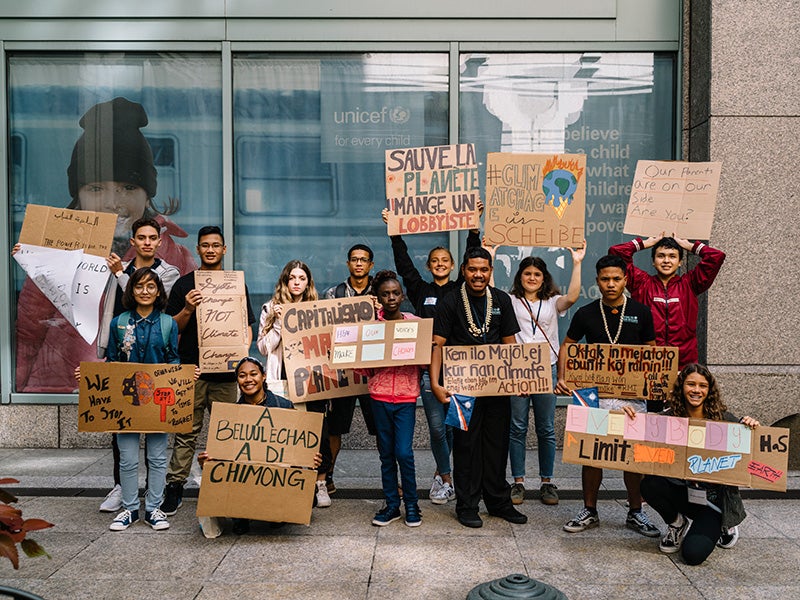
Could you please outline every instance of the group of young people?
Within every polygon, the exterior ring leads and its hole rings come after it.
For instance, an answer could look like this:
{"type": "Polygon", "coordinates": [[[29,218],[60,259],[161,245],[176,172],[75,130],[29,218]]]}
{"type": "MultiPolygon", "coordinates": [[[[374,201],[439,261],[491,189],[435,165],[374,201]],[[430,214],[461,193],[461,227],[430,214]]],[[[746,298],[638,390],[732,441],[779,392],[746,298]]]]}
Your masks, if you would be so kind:
{"type": "MultiPolygon", "coordinates": [[[[681,372],[666,404],[670,414],[711,419],[730,419],[712,374],[697,362],[697,296],[709,288],[723,263],[725,254],[702,243],[661,235],[613,246],[595,265],[600,298],[577,310],[559,347],[558,319],[578,300],[585,247],[570,250],[573,268],[565,295],[559,292],[544,260],[528,256],[520,264],[509,294],[492,286],[493,252],[481,246],[479,231],[471,230],[456,280],[450,279],[457,265],[447,248],[432,248],[425,265],[433,280],[421,276],[401,236],[390,236],[397,271],[372,272],[373,250],[358,243],[347,252],[348,279],[327,291],[325,297],[374,296],[377,320],[434,318],[433,352],[430,366],[401,365],[368,370],[368,397],[311,402],[305,408],[325,414],[314,499],[318,507],[330,506],[334,490],[333,471],[343,435],[350,431],[356,403],[360,406],[369,431],[376,436],[385,504],[371,522],[380,527],[401,519],[411,527],[421,524],[413,446],[416,400],[421,396],[436,465],[429,497],[435,505],[455,500],[456,519],[466,527],[482,527],[478,501],[483,500],[488,514],[513,523],[525,523],[528,517],[513,507],[525,501],[525,441],[532,407],[538,445],[540,487],[538,496],[545,505],[559,503],[554,479],[556,394],[572,393],[564,379],[565,345],[583,340],[589,343],[669,345],[679,347],[681,372]],[[512,397],[476,398],[467,431],[444,425],[451,394],[441,382],[442,346],[541,342],[549,344],[554,393],[512,397]],[[649,248],[656,274],[649,274],[633,265],[634,253],[649,248]],[[681,276],[678,272],[685,251],[699,255],[700,262],[681,276]],[[400,311],[405,296],[401,279],[416,314],[400,311]],[[513,483],[504,476],[510,458],[513,483]]],[[[145,218],[133,223],[130,243],[136,254],[129,262],[112,253],[107,262],[114,276],[113,302],[107,300],[103,326],[108,336],[105,359],[137,362],[199,364],[196,309],[202,298],[191,272],[179,278],[176,269],[156,256],[162,231],[157,221],[145,218]]],[[[286,304],[319,299],[309,265],[294,259],[283,268],[271,300],[262,306],[256,343],[267,363],[246,356],[232,373],[197,373],[192,433],[178,434],[168,466],[166,434],[146,434],[148,481],[143,520],[156,530],[169,528],[168,517],[178,510],[206,411],[217,401],[292,407],[290,402],[268,390],[268,382],[284,379],[280,318],[286,304]]],[[[629,509],[626,526],[648,537],[662,536],[642,508],[643,497],[663,518],[668,528],[659,545],[664,552],[682,551],[687,564],[700,564],[714,548],[735,545],[744,511],[736,488],[624,473],[629,509]]],[[[115,434],[115,485],[100,510],[120,511],[109,528],[122,531],[139,519],[138,478],[138,434],[115,434]]],[[[598,526],[597,501],[602,469],[582,467],[583,509],[562,528],[574,533],[598,526]]],[[[226,247],[221,229],[209,225],[198,232],[197,250],[203,270],[221,269],[226,247]]],[[[644,401],[601,399],[601,408],[620,409],[631,415],[665,408],[644,401]]],[[[247,521],[234,522],[235,533],[248,531],[247,521]]],[[[746,416],[740,421],[753,428],[759,422],[746,416]]],[[[256,322],[247,294],[248,321],[256,322]]]]}

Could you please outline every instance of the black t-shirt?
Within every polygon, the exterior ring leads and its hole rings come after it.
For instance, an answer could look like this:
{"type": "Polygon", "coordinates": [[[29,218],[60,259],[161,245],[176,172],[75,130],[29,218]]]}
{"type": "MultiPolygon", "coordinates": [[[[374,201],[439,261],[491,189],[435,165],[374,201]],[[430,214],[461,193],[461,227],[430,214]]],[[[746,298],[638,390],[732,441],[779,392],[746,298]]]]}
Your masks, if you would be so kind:
{"type": "MultiPolygon", "coordinates": [[[[475,336],[469,331],[467,318],[460,286],[439,301],[439,306],[434,321],[433,334],[446,338],[448,346],[492,344],[502,343],[502,338],[512,336],[520,331],[510,297],[504,292],[491,287],[487,288],[491,294],[493,304],[489,329],[485,336],[475,336]]],[[[486,296],[474,297],[468,295],[474,323],[479,327],[483,324],[486,316],[486,296]]]]}
{"type": "MultiPolygon", "coordinates": [[[[570,339],[578,341],[585,337],[587,343],[596,343],[609,344],[616,334],[620,323],[621,309],[617,314],[613,314],[610,307],[604,306],[599,299],[580,308],[574,315],[566,335],[570,339]],[[604,310],[611,339],[606,334],[600,309],[604,310]]],[[[652,316],[650,308],[629,298],[626,304],[623,324],[621,333],[616,343],[621,344],[640,345],[655,340],[655,334],[652,316]]]]}
{"type": "MultiPolygon", "coordinates": [[[[181,364],[190,364],[199,365],[199,343],[196,313],[192,313],[186,325],[180,335],[178,349],[181,364]]],[[[191,272],[179,278],[175,283],[170,294],[165,312],[173,317],[182,311],[185,305],[185,300],[188,293],[195,288],[195,272],[191,272]]],[[[235,373],[205,373],[200,376],[202,380],[217,382],[228,382],[235,381],[235,373]]],[[[247,286],[245,286],[248,318],[248,324],[252,326],[256,320],[252,309],[247,286]]]]}

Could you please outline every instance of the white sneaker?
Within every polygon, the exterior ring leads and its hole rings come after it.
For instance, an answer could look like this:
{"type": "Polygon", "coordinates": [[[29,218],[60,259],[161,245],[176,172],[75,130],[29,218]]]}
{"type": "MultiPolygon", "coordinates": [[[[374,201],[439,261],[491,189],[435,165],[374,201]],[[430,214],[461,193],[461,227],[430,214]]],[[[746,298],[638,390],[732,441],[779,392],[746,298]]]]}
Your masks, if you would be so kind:
{"type": "Polygon", "coordinates": [[[436,493],[430,496],[430,499],[433,504],[440,505],[446,504],[449,501],[453,500],[455,497],[455,492],[452,486],[448,482],[443,482],[442,486],[438,489],[436,493]]]}
{"type": "Polygon", "coordinates": [[[205,538],[213,539],[219,537],[222,533],[222,528],[221,519],[217,517],[198,517],[198,521],[200,529],[205,538]]]}
{"type": "Polygon", "coordinates": [[[316,481],[316,494],[317,506],[321,508],[327,507],[331,506],[331,500],[329,494],[327,490],[327,485],[325,481],[316,481]]]}
{"type": "Polygon", "coordinates": [[[118,512],[122,507],[122,492],[121,487],[118,483],[106,496],[99,509],[100,512],[118,512]]]}

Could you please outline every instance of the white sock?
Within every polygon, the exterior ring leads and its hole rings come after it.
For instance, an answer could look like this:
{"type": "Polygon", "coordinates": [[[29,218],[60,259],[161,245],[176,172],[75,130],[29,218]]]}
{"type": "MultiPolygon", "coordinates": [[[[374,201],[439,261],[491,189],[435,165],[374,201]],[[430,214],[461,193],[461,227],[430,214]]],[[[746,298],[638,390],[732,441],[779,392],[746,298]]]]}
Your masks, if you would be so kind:
{"type": "Polygon", "coordinates": [[[685,520],[684,516],[678,512],[678,516],[674,522],[669,524],[670,527],[679,528],[684,524],[685,520]]]}

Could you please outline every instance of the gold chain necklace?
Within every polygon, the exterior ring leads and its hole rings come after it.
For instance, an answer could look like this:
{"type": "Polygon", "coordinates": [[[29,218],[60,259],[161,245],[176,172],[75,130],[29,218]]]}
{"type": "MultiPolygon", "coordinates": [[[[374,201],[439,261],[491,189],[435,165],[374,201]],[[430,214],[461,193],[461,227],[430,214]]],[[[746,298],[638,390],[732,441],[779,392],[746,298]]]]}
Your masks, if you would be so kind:
{"type": "Polygon", "coordinates": [[[602,299],[600,301],[600,310],[605,331],[608,339],[611,344],[616,344],[621,334],[627,301],[627,297],[623,294],[623,302],[620,317],[619,325],[616,334],[612,340],[612,338],[609,330],[602,299]]]}
{"type": "Polygon", "coordinates": [[[462,283],[461,290],[461,295],[467,319],[469,332],[475,337],[481,337],[488,333],[491,320],[492,309],[493,305],[492,300],[492,295],[487,286],[486,291],[486,313],[484,323],[482,327],[478,327],[474,321],[472,313],[472,309],[466,289],[466,283],[462,283]]]}

